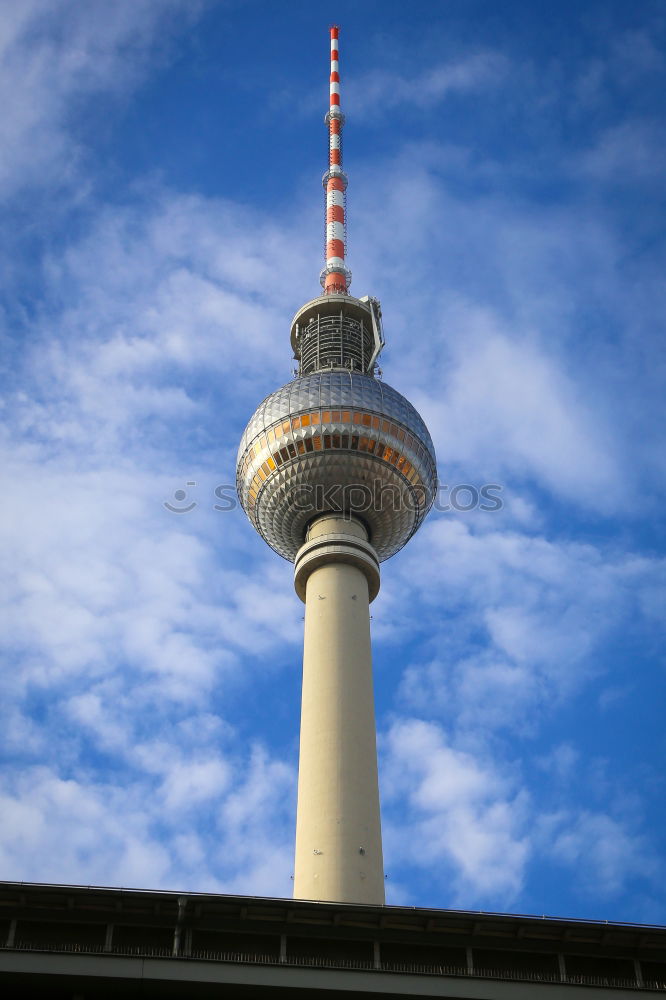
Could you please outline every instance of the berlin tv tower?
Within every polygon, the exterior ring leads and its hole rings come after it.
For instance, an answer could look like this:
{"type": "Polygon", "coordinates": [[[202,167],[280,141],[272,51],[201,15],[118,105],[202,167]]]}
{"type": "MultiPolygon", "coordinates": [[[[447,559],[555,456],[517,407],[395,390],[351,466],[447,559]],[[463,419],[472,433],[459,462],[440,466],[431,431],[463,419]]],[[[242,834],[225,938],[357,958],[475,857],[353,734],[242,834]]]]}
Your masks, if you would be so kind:
{"type": "Polygon", "coordinates": [[[274,550],[295,564],[295,592],[305,604],[305,624],[294,891],[295,898],[324,901],[381,904],[385,902],[371,653],[369,605],[380,589],[380,563],[398,551],[418,529],[432,504],[436,483],[435,456],[430,434],[413,405],[378,377],[377,360],[384,343],[380,305],[376,298],[350,296],[351,273],[346,264],[346,177],[342,168],[342,136],[345,119],[340,106],[338,27],[331,27],[330,106],[325,118],[329,136],[329,166],[322,179],[326,195],[326,261],[320,277],[323,294],[302,306],[291,323],[291,344],[298,366],[297,377],[262,401],[243,432],[237,459],[237,488],[240,501],[254,527],[274,550]]]}

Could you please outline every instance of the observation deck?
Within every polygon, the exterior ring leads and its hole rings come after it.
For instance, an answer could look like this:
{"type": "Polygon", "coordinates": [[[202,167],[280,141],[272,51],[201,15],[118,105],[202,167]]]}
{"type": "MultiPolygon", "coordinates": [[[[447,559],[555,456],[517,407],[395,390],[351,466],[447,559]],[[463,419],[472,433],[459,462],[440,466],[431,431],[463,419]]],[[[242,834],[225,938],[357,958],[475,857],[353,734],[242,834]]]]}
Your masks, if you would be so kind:
{"type": "Polygon", "coordinates": [[[291,326],[291,344],[295,359],[299,362],[298,375],[302,376],[329,370],[344,370],[374,376],[376,372],[376,362],[384,343],[380,306],[378,300],[368,297],[360,299],[342,294],[329,294],[317,298],[307,303],[296,313],[291,326]]]}

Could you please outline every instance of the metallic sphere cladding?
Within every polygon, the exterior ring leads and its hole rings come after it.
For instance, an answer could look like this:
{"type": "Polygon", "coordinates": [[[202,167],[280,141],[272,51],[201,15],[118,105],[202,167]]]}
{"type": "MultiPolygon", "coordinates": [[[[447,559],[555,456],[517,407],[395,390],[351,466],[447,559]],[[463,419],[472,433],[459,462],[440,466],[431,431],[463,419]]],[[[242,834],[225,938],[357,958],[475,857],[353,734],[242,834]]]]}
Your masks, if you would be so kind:
{"type": "Polygon", "coordinates": [[[304,541],[307,524],[321,513],[340,510],[359,517],[368,528],[371,543],[381,561],[396,553],[419,527],[432,504],[436,487],[436,470],[434,450],[428,430],[415,408],[396,390],[370,375],[339,370],[322,371],[297,378],[265,398],[249,422],[241,439],[237,463],[237,489],[241,504],[257,531],[274,550],[292,562],[304,541]]]}

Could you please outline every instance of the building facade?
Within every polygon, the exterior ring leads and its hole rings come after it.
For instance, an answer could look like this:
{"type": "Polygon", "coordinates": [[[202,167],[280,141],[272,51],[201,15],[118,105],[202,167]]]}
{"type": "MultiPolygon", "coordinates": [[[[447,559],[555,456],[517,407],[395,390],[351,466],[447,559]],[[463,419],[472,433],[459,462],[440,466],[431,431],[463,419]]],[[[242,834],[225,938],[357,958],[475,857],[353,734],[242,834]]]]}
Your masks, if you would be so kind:
{"type": "Polygon", "coordinates": [[[666,994],[666,927],[404,907],[359,905],[233,896],[0,882],[0,988],[7,997],[141,997],[267,997],[271,996],[410,997],[486,998],[490,1000],[600,1000],[628,992],[654,996],[666,994]]]}

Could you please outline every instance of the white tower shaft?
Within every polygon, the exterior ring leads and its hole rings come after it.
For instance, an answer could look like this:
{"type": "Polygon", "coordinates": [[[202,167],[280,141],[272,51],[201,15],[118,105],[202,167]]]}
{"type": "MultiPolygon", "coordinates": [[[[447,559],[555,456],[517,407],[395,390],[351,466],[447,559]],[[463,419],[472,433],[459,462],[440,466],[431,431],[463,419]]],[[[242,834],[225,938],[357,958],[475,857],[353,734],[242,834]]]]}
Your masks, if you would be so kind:
{"type": "Polygon", "coordinates": [[[306,604],[294,894],[295,898],[342,902],[381,904],[385,902],[369,617],[369,603],[379,589],[379,566],[361,522],[327,514],[312,524],[295,564],[295,588],[306,604]]]}

